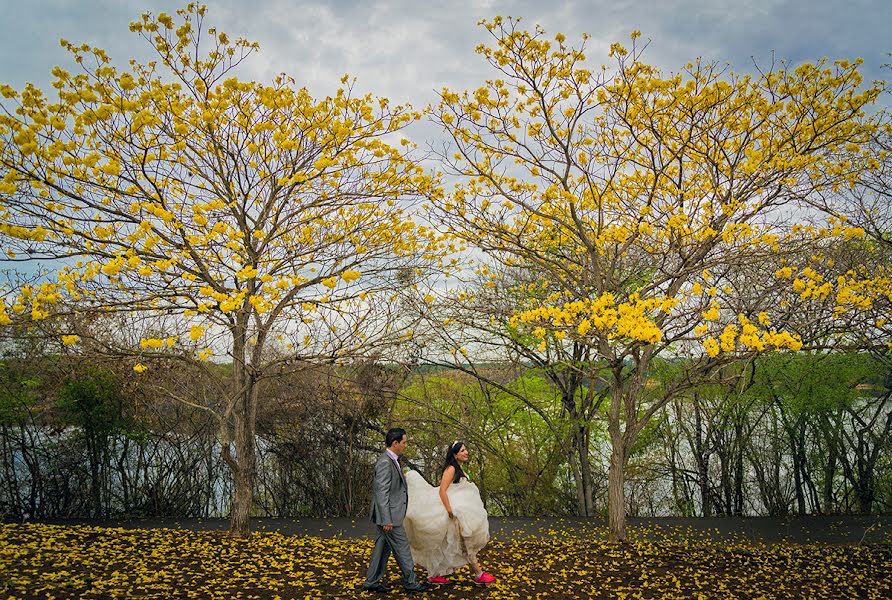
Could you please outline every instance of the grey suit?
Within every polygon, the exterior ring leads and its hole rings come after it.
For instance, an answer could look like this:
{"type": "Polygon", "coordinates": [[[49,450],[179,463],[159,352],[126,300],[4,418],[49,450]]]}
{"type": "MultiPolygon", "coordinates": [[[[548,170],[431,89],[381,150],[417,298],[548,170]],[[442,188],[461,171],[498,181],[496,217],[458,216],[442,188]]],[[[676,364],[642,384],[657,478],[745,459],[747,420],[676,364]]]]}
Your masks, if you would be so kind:
{"type": "Polygon", "coordinates": [[[384,574],[389,556],[392,552],[402,573],[404,586],[417,586],[417,580],[413,567],[413,561],[409,544],[403,525],[408,503],[408,494],[406,482],[399,468],[390,456],[385,451],[379,457],[375,465],[371,511],[371,519],[376,525],[377,534],[366,578],[366,585],[378,583],[384,574]],[[385,532],[383,526],[387,524],[393,524],[391,531],[385,532]]]}

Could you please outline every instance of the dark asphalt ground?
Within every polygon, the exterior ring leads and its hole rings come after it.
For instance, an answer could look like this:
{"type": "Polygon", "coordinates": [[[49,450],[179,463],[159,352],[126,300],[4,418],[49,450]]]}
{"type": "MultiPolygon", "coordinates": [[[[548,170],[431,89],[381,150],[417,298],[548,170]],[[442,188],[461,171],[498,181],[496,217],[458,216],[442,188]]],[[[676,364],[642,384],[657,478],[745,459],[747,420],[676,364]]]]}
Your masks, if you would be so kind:
{"type": "MultiPolygon", "coordinates": [[[[877,516],[805,516],[771,517],[653,518],[629,518],[628,531],[631,539],[706,538],[716,541],[767,543],[892,544],[892,515],[877,516]]],[[[599,539],[606,538],[606,520],[594,518],[547,518],[489,517],[492,540],[511,541],[534,537],[568,536],[599,539]]],[[[347,538],[373,537],[374,526],[365,519],[336,518],[326,519],[308,518],[286,519],[252,518],[252,530],[260,532],[278,532],[285,535],[307,535],[325,538],[347,538]]],[[[90,520],[79,519],[43,521],[55,524],[151,529],[156,528],[223,531],[229,528],[227,519],[154,519],[90,520]]]]}

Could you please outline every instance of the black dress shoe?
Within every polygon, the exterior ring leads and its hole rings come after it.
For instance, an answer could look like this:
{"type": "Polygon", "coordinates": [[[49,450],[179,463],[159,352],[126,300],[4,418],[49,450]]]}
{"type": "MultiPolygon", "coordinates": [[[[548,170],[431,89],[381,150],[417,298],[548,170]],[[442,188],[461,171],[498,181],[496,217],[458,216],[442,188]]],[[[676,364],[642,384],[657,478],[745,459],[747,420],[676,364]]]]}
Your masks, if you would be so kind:
{"type": "Polygon", "coordinates": [[[404,589],[405,591],[410,593],[419,592],[425,592],[434,587],[430,584],[425,582],[423,583],[419,583],[412,586],[405,586],[404,589]]]}
{"type": "Polygon", "coordinates": [[[362,591],[368,591],[382,593],[390,592],[390,588],[387,587],[377,582],[373,584],[362,584],[362,591]]]}

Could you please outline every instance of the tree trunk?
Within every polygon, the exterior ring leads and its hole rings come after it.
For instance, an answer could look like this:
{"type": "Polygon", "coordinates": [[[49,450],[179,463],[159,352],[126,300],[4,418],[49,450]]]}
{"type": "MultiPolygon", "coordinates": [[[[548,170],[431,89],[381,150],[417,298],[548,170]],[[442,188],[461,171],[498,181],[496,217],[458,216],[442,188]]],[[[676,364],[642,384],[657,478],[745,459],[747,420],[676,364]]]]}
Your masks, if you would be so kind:
{"type": "Polygon", "coordinates": [[[611,436],[612,449],[609,467],[608,484],[609,542],[626,542],[625,517],[624,465],[625,461],[623,443],[621,439],[617,440],[611,436]]]}
{"type": "Polygon", "coordinates": [[[859,511],[862,514],[871,514],[873,511],[873,505],[875,498],[875,494],[873,482],[870,478],[868,480],[861,482],[857,489],[857,496],[859,511]]]}
{"type": "Polygon", "coordinates": [[[824,477],[822,489],[824,509],[827,514],[834,514],[837,510],[837,505],[834,490],[834,482],[836,471],[837,458],[835,448],[831,446],[828,450],[828,454],[824,469],[824,477]]]}
{"type": "MultiPolygon", "coordinates": [[[[4,478],[7,484],[7,492],[8,496],[11,500],[10,505],[6,509],[9,516],[16,520],[23,520],[23,516],[22,512],[23,504],[20,495],[21,486],[18,480],[14,462],[15,458],[15,450],[9,442],[10,437],[7,425],[3,424],[0,428],[0,437],[3,449],[2,455],[4,472],[4,478]]],[[[32,490],[34,483],[32,480],[32,490]]]]}
{"type": "MultiPolygon", "coordinates": [[[[233,469],[234,489],[234,496],[230,519],[230,535],[234,537],[246,537],[250,531],[249,519],[253,502],[253,494],[256,475],[256,449],[250,407],[244,405],[244,415],[240,409],[235,416],[235,443],[237,468],[233,469]]],[[[248,406],[250,396],[254,390],[246,390],[244,400],[239,401],[248,406]]]]}
{"type": "Polygon", "coordinates": [[[247,364],[245,324],[248,315],[242,313],[233,329],[233,402],[231,415],[234,434],[235,458],[230,453],[230,439],[224,438],[223,449],[224,459],[232,470],[234,488],[230,519],[230,535],[237,538],[246,537],[250,530],[249,520],[253,503],[253,494],[256,475],[256,454],[255,431],[257,389],[256,381],[247,364]]]}
{"type": "Polygon", "coordinates": [[[864,443],[859,439],[858,449],[859,453],[857,460],[858,481],[855,486],[858,504],[859,512],[863,514],[871,514],[875,497],[874,471],[872,462],[864,455],[866,452],[864,443]]]}
{"type": "Polygon", "coordinates": [[[800,459],[800,455],[797,448],[793,447],[793,463],[794,481],[795,495],[797,507],[797,513],[800,515],[805,515],[807,511],[805,501],[804,489],[801,475],[802,471],[802,467],[800,459]]]}
{"type": "MultiPolygon", "coordinates": [[[[576,486],[577,506],[577,516],[592,516],[594,512],[593,503],[593,480],[589,458],[589,425],[584,422],[573,429],[570,456],[571,467],[576,486]]],[[[580,423],[580,419],[584,419],[585,409],[576,405],[576,394],[580,381],[578,375],[573,375],[566,381],[562,393],[562,402],[572,422],[580,423]]],[[[578,345],[574,350],[574,357],[579,360],[581,349],[578,345]]]]}
{"type": "Polygon", "coordinates": [[[101,463],[99,437],[96,433],[91,425],[88,423],[83,426],[90,472],[90,482],[89,486],[90,494],[90,514],[92,518],[100,518],[103,516],[101,490],[101,463]]]}
{"type": "Polygon", "coordinates": [[[739,420],[735,425],[735,446],[734,495],[734,499],[733,516],[743,516],[744,512],[744,454],[743,425],[739,420]]]}
{"type": "Polygon", "coordinates": [[[821,419],[821,433],[826,442],[826,453],[827,457],[824,466],[822,491],[824,511],[828,514],[835,514],[838,510],[838,504],[834,489],[834,485],[837,469],[837,449],[836,434],[829,418],[825,417],[821,419]]]}
{"type": "Polygon", "coordinates": [[[349,516],[353,517],[353,450],[354,426],[352,422],[348,433],[347,456],[346,464],[345,493],[345,513],[349,516]]]}
{"type": "Polygon", "coordinates": [[[594,516],[593,497],[593,480],[589,458],[589,449],[588,442],[587,427],[583,426],[578,428],[574,435],[574,448],[578,465],[577,498],[577,511],[579,516],[594,516]]]}
{"type": "Polygon", "coordinates": [[[43,500],[45,493],[41,468],[41,462],[36,455],[37,449],[42,446],[42,442],[30,427],[19,426],[20,434],[19,438],[22,460],[27,465],[29,479],[31,483],[28,498],[28,515],[32,518],[39,518],[38,509],[42,512],[43,500]]]}
{"type": "Polygon", "coordinates": [[[697,465],[699,490],[700,494],[701,510],[702,517],[708,517],[712,516],[711,505],[711,501],[709,489],[709,455],[706,449],[703,434],[703,426],[699,394],[693,394],[694,404],[695,428],[695,454],[697,465]]]}
{"type": "Polygon", "coordinates": [[[620,428],[620,419],[623,400],[623,389],[621,383],[621,378],[617,376],[614,380],[617,382],[611,396],[611,403],[609,411],[608,431],[611,444],[611,453],[608,476],[608,509],[609,531],[608,539],[612,542],[626,542],[625,517],[625,492],[624,488],[625,444],[620,428]]]}

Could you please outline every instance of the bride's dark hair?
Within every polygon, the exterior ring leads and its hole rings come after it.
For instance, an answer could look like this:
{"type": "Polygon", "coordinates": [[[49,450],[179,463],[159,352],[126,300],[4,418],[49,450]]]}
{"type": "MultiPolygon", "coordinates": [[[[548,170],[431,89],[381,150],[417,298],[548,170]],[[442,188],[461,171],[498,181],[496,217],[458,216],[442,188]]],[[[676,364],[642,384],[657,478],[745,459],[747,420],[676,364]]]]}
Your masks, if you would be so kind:
{"type": "Polygon", "coordinates": [[[459,440],[455,440],[450,446],[447,452],[445,460],[442,469],[444,472],[447,467],[452,466],[455,468],[455,473],[453,483],[458,483],[460,479],[466,476],[460,464],[456,459],[456,455],[465,444],[459,440]]]}

